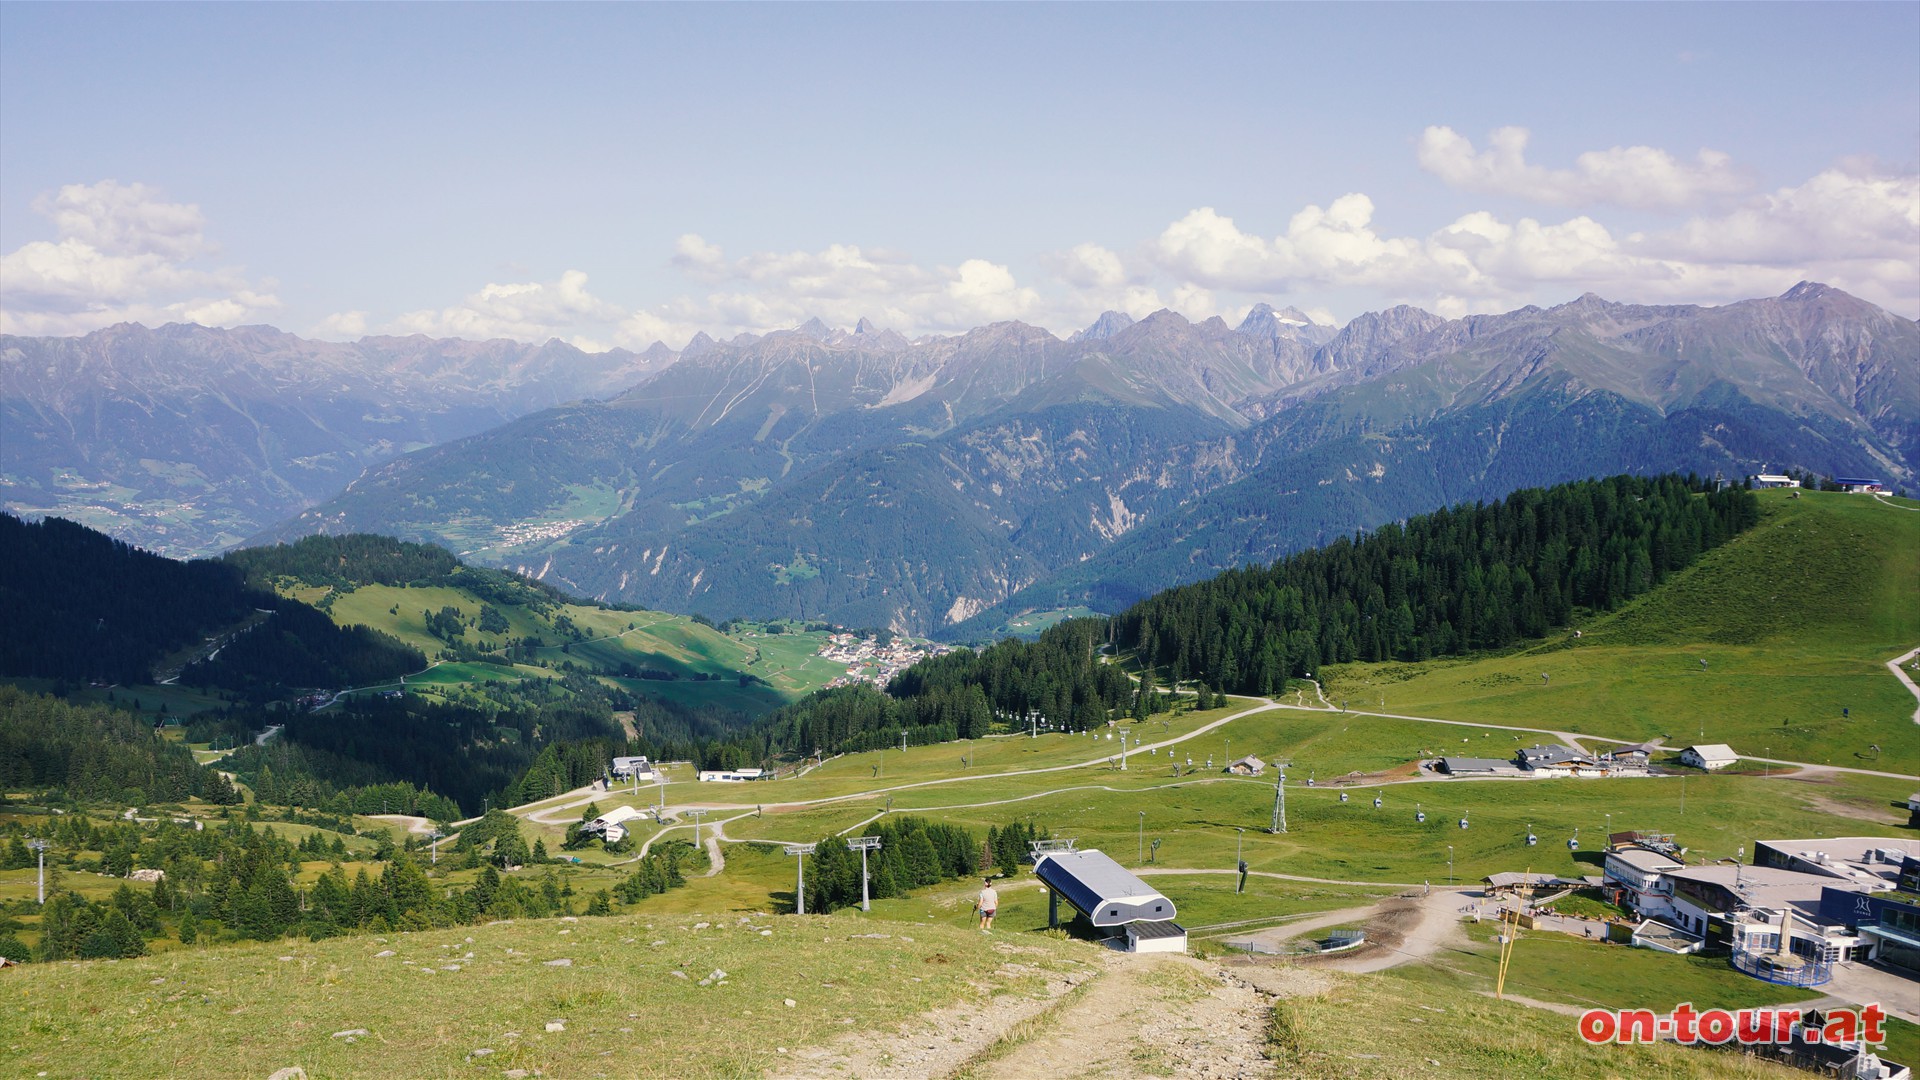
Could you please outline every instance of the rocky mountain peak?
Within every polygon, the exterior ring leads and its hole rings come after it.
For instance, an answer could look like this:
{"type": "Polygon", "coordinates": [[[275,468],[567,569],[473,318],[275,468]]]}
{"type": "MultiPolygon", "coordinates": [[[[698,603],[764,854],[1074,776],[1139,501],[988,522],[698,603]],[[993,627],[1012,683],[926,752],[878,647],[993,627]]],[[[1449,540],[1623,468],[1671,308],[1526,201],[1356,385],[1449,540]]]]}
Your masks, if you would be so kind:
{"type": "Polygon", "coordinates": [[[1102,313],[1092,324],[1070,336],[1068,340],[1072,342],[1107,339],[1133,325],[1135,321],[1132,317],[1122,312],[1109,310],[1102,313]]]}
{"type": "Polygon", "coordinates": [[[1839,292],[1826,284],[1803,280],[1781,295],[1780,299],[1784,301],[1797,302],[1820,299],[1839,292]]]}

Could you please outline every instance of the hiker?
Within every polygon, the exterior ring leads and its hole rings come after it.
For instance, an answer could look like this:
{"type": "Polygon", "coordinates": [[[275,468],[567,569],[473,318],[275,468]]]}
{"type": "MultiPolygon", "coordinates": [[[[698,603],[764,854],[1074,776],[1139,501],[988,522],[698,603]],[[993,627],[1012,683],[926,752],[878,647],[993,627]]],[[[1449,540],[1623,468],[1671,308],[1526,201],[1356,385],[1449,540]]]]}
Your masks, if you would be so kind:
{"type": "Polygon", "coordinates": [[[983,887],[976,900],[976,907],[980,920],[980,931],[990,935],[998,901],[997,891],[992,887],[992,878],[984,878],[983,887]]]}

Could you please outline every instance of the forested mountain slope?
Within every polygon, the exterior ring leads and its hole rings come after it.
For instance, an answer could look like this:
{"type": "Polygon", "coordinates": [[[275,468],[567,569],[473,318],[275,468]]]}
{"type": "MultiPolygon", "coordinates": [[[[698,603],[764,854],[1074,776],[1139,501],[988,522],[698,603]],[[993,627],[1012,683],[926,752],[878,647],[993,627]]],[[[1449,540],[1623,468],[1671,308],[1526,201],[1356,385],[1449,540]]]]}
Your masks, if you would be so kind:
{"type": "Polygon", "coordinates": [[[1658,589],[1667,578],[1754,525],[1760,515],[1753,493],[1668,475],[1652,478],[1625,476],[1517,491],[1497,502],[1459,505],[1294,555],[1266,567],[1248,567],[1154,595],[1111,618],[1069,619],[1028,642],[1007,639],[979,652],[964,649],[919,663],[894,679],[884,695],[859,686],[822,692],[769,715],[737,741],[752,755],[808,754],[817,749],[870,749],[887,744],[904,728],[914,742],[977,737],[996,728],[1042,721],[1055,730],[1086,731],[1121,715],[1143,717],[1166,707],[1156,686],[1174,682],[1216,693],[1270,694],[1326,664],[1387,659],[1414,661],[1508,647],[1568,624],[1578,612],[1604,612],[1658,589]],[[1118,663],[1138,668],[1139,682],[1125,678],[1118,663]]]}
{"type": "Polygon", "coordinates": [[[274,696],[290,687],[333,686],[375,681],[419,669],[426,661],[418,651],[364,627],[341,627],[305,604],[248,586],[238,569],[211,561],[179,562],[146,552],[57,517],[30,524],[0,513],[0,609],[9,612],[14,624],[0,638],[0,675],[48,678],[72,682],[144,683],[178,675],[186,683],[274,696]]]}

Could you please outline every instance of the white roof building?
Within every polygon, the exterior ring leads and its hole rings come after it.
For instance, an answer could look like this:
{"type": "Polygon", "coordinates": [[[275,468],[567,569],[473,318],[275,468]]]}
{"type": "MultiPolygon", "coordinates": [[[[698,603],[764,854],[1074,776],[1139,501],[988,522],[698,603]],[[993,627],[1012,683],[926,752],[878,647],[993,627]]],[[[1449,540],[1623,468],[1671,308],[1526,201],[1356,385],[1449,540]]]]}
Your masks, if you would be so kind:
{"type": "Polygon", "coordinates": [[[609,843],[616,843],[625,837],[629,831],[623,823],[633,819],[645,816],[646,812],[630,806],[620,806],[582,824],[581,831],[602,836],[609,843]]]}
{"type": "Polygon", "coordinates": [[[623,756],[612,758],[610,771],[612,776],[623,779],[631,777],[650,779],[655,773],[654,767],[646,756],[623,756]]]}
{"type": "Polygon", "coordinates": [[[1710,770],[1725,767],[1738,761],[1738,756],[1727,744],[1703,744],[1687,747],[1681,751],[1680,759],[1683,764],[1710,770]]]}

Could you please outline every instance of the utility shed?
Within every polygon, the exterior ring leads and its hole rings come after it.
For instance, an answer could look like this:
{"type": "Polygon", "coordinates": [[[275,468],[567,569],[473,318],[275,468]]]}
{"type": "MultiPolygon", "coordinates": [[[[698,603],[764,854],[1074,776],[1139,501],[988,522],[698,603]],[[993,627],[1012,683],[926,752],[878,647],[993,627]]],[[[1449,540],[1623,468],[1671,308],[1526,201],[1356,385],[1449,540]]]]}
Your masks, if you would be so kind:
{"type": "Polygon", "coordinates": [[[1158,922],[1136,921],[1128,924],[1124,928],[1127,941],[1127,951],[1136,953],[1159,952],[1186,953],[1186,930],[1177,923],[1170,921],[1158,922]]]}
{"type": "Polygon", "coordinates": [[[1039,853],[1034,872],[1050,891],[1050,925],[1058,925],[1058,902],[1064,900],[1095,927],[1116,938],[1124,934],[1128,951],[1185,951],[1185,931],[1173,922],[1176,912],[1174,903],[1102,852],[1091,850],[1039,853]]]}

